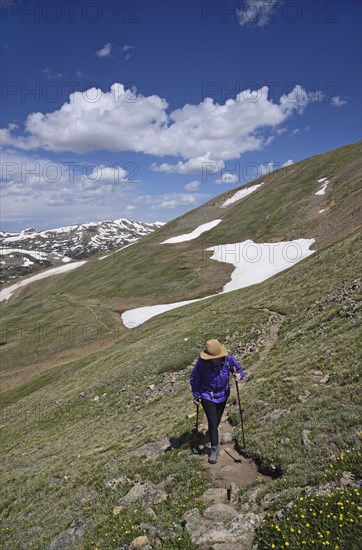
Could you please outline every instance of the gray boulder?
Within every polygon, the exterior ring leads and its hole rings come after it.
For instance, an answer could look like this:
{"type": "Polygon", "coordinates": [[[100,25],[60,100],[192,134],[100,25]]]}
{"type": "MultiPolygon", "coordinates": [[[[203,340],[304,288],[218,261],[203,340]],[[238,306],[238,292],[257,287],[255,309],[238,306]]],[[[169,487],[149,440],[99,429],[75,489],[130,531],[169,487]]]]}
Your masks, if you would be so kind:
{"type": "Polygon", "coordinates": [[[123,497],[118,501],[118,505],[126,506],[132,504],[139,499],[141,499],[142,503],[145,508],[150,508],[155,503],[161,502],[167,499],[167,494],[163,491],[157,488],[155,485],[148,481],[144,481],[135,484],[133,488],[123,497]]]}

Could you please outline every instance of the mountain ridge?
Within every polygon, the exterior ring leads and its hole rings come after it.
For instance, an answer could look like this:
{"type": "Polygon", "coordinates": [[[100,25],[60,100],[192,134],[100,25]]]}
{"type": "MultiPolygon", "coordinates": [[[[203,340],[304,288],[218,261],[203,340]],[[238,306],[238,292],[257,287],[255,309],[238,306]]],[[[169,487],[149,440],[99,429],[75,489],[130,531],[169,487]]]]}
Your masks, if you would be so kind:
{"type": "Polygon", "coordinates": [[[81,260],[91,257],[100,256],[108,252],[122,247],[134,242],[139,238],[165,225],[161,222],[147,223],[120,218],[112,221],[106,220],[99,222],[92,222],[45,230],[38,230],[34,228],[29,228],[16,233],[0,231],[0,251],[1,255],[0,270],[0,284],[16,280],[21,276],[27,275],[37,272],[42,268],[57,265],[75,260],[81,260]]]}

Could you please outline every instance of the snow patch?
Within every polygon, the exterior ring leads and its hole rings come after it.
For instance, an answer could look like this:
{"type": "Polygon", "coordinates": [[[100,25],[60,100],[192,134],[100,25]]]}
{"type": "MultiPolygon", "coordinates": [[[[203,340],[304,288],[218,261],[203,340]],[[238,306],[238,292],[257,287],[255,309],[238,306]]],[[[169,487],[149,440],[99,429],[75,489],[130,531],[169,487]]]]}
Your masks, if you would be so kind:
{"type": "Polygon", "coordinates": [[[43,279],[51,276],[56,275],[69,271],[73,270],[77,268],[86,263],[86,261],[77,262],[51,269],[36,275],[23,280],[19,282],[7,287],[0,291],[0,302],[9,300],[13,293],[19,288],[26,286],[34,281],[43,279]]]}
{"type": "Polygon", "coordinates": [[[264,184],[264,182],[245,189],[242,189],[238,191],[231,197],[226,200],[226,201],[219,207],[224,208],[237,201],[238,201],[252,193],[264,184]]]}
{"type": "Polygon", "coordinates": [[[160,243],[160,244],[164,244],[179,243],[192,240],[198,237],[203,233],[210,230],[216,226],[223,220],[217,219],[199,226],[191,232],[189,233],[170,238],[160,243]]]}
{"type": "Polygon", "coordinates": [[[329,183],[329,180],[326,178],[322,178],[322,179],[317,181],[320,183],[324,181],[326,182],[324,184],[319,191],[314,194],[320,196],[325,194],[325,191],[329,183]]]}
{"type": "MultiPolygon", "coordinates": [[[[231,279],[224,287],[220,294],[226,293],[262,282],[276,274],[287,269],[315,252],[309,248],[315,241],[315,239],[297,239],[299,240],[270,243],[254,243],[251,239],[238,243],[219,245],[206,249],[214,252],[210,258],[221,262],[230,263],[235,266],[231,279]]],[[[125,326],[131,329],[164,312],[219,295],[215,294],[202,298],[166,304],[136,308],[125,312],[120,316],[125,326]]]]}

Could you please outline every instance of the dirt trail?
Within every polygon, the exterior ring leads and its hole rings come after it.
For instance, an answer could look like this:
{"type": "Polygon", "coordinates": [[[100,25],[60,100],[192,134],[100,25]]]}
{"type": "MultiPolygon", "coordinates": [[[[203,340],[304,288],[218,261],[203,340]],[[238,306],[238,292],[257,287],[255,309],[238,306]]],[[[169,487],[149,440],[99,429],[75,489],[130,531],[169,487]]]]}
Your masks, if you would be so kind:
{"type": "MultiPolygon", "coordinates": [[[[220,445],[220,451],[217,464],[208,464],[208,449],[204,446],[210,442],[206,434],[201,440],[200,448],[201,448],[200,460],[204,462],[205,467],[209,470],[214,486],[227,489],[229,494],[231,494],[233,483],[239,488],[249,484],[258,479],[263,480],[271,480],[271,478],[259,473],[256,465],[252,460],[241,455],[233,442],[220,445]]],[[[273,311],[266,310],[276,318],[271,326],[268,337],[257,361],[246,370],[247,378],[263,362],[278,339],[279,331],[284,320],[285,316],[273,311]]],[[[219,427],[219,442],[223,441],[223,437],[228,438],[228,434],[233,433],[233,428],[227,419],[228,409],[227,405],[219,427]]],[[[231,397],[236,396],[236,389],[235,384],[231,386],[231,397]]],[[[207,423],[200,424],[200,431],[205,432],[207,427],[207,423]]]]}

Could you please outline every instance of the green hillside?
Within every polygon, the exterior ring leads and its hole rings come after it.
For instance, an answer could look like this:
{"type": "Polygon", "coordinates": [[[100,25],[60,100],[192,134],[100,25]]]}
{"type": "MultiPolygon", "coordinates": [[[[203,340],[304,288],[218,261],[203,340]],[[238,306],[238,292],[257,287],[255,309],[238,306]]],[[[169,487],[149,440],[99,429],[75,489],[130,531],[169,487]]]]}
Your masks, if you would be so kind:
{"type": "MultiPolygon", "coordinates": [[[[190,453],[187,437],[193,426],[193,408],[188,382],[191,367],[208,337],[220,338],[243,364],[250,376],[241,389],[249,453],[264,471],[276,478],[270,483],[261,480],[257,503],[258,511],[272,514],[287,504],[307,497],[309,489],[328,482],[330,495],[337,494],[335,484],[346,470],[360,483],[362,434],[360,385],[361,254],[360,219],[361,142],[291,165],[251,184],[266,182],[256,192],[224,209],[219,206],[234,190],[177,219],[127,249],[100,261],[91,262],[69,274],[30,285],[3,308],[2,379],[11,389],[0,394],[2,405],[1,429],[3,478],[1,504],[2,549],[44,549],[76,519],[84,523],[86,532],[71,548],[121,548],[140,534],[135,526],[151,520],[138,504],[115,517],[112,510],[139,477],[157,483],[170,478],[167,502],[154,505],[156,527],[164,533],[180,523],[185,510],[204,506],[199,498],[211,482],[200,461],[190,453]],[[209,260],[204,247],[248,239],[263,242],[315,237],[315,255],[262,283],[165,313],[130,331],[121,325],[119,314],[128,308],[200,297],[220,291],[230,275],[232,266],[209,260]],[[138,456],[127,459],[128,453],[148,443],[184,435],[184,445],[153,460],[138,456]],[[199,224],[222,217],[221,224],[193,241],[174,245],[159,245],[164,239],[193,230],[199,224]],[[283,321],[277,339],[262,361],[265,342],[259,336],[273,330],[271,315],[283,321]],[[315,196],[323,176],[331,181],[324,196],[315,196]],[[112,490],[105,482],[122,474],[127,479],[112,490]],[[157,392],[148,389],[154,383],[157,392]],[[171,384],[172,374],[178,382],[171,384]]],[[[265,525],[259,534],[258,548],[284,547],[265,515],[265,525]]],[[[188,534],[178,526],[177,534],[164,537],[162,548],[194,548],[188,534]]],[[[352,523],[340,530],[344,549],[357,549],[358,532],[352,523]]],[[[237,438],[242,442],[236,410],[232,409],[237,438]]],[[[295,539],[291,548],[305,547],[295,539]]],[[[323,529],[334,532],[327,522],[323,529]]]]}
{"type": "Polygon", "coordinates": [[[208,260],[211,253],[204,250],[209,246],[252,239],[256,242],[272,242],[304,237],[316,239],[315,248],[320,250],[357,230],[361,219],[361,195],[359,191],[361,176],[361,142],[299,162],[250,183],[254,185],[263,181],[264,185],[248,197],[225,208],[219,207],[235,190],[228,192],[166,225],[158,231],[135,244],[100,261],[91,262],[71,273],[38,282],[22,290],[19,297],[2,310],[2,351],[1,390],[12,388],[40,371],[110,345],[116,339],[126,336],[127,331],[120,322],[119,314],[133,307],[178,301],[205,296],[219,292],[228,280],[233,269],[231,265],[208,260]],[[159,245],[163,240],[192,230],[202,223],[219,218],[223,220],[217,227],[194,240],[176,245],[159,245]],[[322,186],[316,182],[323,177],[328,177],[330,182],[325,195],[319,197],[314,194],[322,186]],[[324,207],[325,213],[318,213],[324,207]]]}

